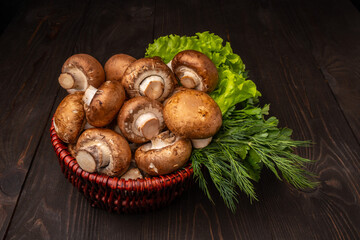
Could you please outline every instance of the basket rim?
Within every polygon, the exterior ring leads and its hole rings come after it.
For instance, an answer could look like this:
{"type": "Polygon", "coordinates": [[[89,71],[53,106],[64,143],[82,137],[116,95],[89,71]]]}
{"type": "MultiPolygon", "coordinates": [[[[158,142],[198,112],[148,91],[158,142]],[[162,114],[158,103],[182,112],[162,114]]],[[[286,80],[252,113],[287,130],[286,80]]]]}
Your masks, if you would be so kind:
{"type": "Polygon", "coordinates": [[[90,173],[83,170],[79,165],[74,157],[70,154],[66,145],[58,136],[55,130],[53,123],[53,118],[52,118],[50,130],[51,143],[57,155],[59,160],[64,162],[64,164],[80,178],[85,179],[95,184],[100,184],[104,186],[112,189],[134,191],[153,191],[154,189],[157,191],[162,190],[162,189],[185,181],[193,175],[193,169],[190,160],[185,166],[178,170],[169,174],[151,177],[146,177],[142,179],[138,179],[134,180],[132,179],[126,180],[119,177],[112,177],[102,174],[94,173],[90,173]]]}

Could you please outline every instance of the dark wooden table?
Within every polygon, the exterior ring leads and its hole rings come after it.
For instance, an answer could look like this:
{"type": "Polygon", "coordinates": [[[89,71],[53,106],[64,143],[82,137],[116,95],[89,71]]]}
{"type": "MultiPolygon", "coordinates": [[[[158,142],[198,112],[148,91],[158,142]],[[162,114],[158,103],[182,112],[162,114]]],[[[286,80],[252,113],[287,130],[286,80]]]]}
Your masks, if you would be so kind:
{"type": "Polygon", "coordinates": [[[360,35],[360,14],[350,1],[332,0],[306,1],[264,0],[218,1],[208,0],[175,2],[162,0],[142,1],[48,1],[35,0],[31,1],[21,1],[16,14],[2,34],[0,41],[0,209],[0,237],[6,239],[360,239],[360,35]],[[301,140],[310,139],[317,144],[309,148],[298,149],[298,154],[316,161],[309,169],[319,175],[320,185],[313,191],[299,191],[275,179],[268,171],[264,170],[260,183],[256,185],[259,201],[251,204],[246,196],[240,195],[237,213],[233,214],[225,206],[212,186],[211,191],[216,205],[211,204],[196,184],[179,199],[169,206],[157,211],[143,214],[119,215],[91,207],[86,200],[63,176],[50,142],[49,131],[51,117],[60,101],[67,93],[58,85],[57,79],[62,65],[67,57],[79,52],[91,54],[103,64],[113,54],[126,53],[138,58],[143,57],[147,45],[159,36],[171,34],[189,35],[206,30],[213,32],[230,41],[234,51],[241,56],[249,71],[249,75],[263,95],[261,103],[271,103],[271,114],[278,117],[282,126],[294,129],[293,138],[301,140]]]}

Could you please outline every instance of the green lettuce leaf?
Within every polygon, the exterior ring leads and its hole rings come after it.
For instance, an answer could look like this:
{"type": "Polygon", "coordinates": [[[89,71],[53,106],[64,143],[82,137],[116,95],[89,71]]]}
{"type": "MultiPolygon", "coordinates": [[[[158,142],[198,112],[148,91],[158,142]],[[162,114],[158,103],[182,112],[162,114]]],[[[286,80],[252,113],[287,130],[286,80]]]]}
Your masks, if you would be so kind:
{"type": "Polygon", "coordinates": [[[256,88],[256,84],[252,81],[247,79],[247,75],[245,71],[245,66],[239,55],[233,53],[232,49],[229,42],[226,42],[223,46],[223,39],[215,34],[207,32],[196,33],[196,36],[186,36],[170,35],[161,37],[157,39],[151,44],[147,48],[145,56],[150,57],[158,56],[162,58],[165,63],[170,62],[173,57],[178,53],[184,50],[196,50],[201,52],[208,56],[213,62],[217,68],[219,75],[219,82],[217,87],[210,95],[218,104],[223,114],[230,108],[236,104],[247,100],[261,96],[260,92],[256,88]]]}

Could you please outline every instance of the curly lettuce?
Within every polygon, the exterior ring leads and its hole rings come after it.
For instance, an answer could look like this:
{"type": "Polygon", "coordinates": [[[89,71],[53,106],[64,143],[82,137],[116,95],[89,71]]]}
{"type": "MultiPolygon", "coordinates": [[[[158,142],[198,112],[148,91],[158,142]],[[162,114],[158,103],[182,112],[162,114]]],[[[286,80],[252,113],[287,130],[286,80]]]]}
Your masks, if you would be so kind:
{"type": "Polygon", "coordinates": [[[219,106],[223,115],[234,105],[252,98],[256,98],[262,95],[260,93],[256,88],[256,84],[252,81],[247,79],[247,75],[245,70],[245,66],[239,55],[234,54],[229,42],[223,43],[223,38],[207,31],[202,33],[198,33],[194,36],[186,36],[170,35],[161,37],[157,39],[151,44],[147,48],[145,56],[150,57],[158,56],[162,58],[165,63],[170,62],[173,57],[178,53],[184,50],[196,50],[202,52],[210,58],[217,68],[219,75],[219,82],[217,87],[210,95],[216,102],[219,106]]]}

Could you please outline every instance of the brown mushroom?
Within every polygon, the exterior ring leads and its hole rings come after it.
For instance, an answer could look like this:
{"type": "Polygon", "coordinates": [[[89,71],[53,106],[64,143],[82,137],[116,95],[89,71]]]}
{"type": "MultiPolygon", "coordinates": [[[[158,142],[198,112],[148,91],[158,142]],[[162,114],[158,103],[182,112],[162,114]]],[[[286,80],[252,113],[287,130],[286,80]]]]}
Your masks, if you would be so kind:
{"type": "Polygon", "coordinates": [[[191,155],[191,149],[192,151],[191,142],[187,139],[178,137],[168,131],[164,131],[155,138],[151,140],[151,143],[147,143],[138,148],[135,153],[135,160],[138,167],[143,171],[148,174],[152,176],[167,174],[172,172],[180,168],[187,162],[191,155]]]}
{"type": "Polygon", "coordinates": [[[187,88],[192,88],[201,91],[206,92],[210,92],[214,90],[217,85],[218,81],[218,73],[216,67],[212,61],[204,54],[200,52],[193,50],[186,50],[178,53],[171,61],[172,69],[175,74],[179,79],[182,85],[187,88]]]}
{"type": "Polygon", "coordinates": [[[136,143],[143,143],[148,141],[152,138],[158,135],[159,133],[165,126],[162,113],[162,105],[160,102],[153,100],[149,98],[140,96],[131,99],[125,102],[119,113],[117,122],[120,129],[124,136],[130,141],[136,143]]]}
{"type": "Polygon", "coordinates": [[[106,80],[111,81],[121,81],[123,75],[129,65],[136,60],[135,58],[126,54],[117,54],[110,57],[106,63],[105,62],[104,68],[106,76],[106,80]]]}
{"type": "Polygon", "coordinates": [[[77,93],[70,94],[65,97],[58,106],[53,119],[53,124],[56,132],[59,138],[66,143],[75,143],[79,135],[82,130],[85,123],[85,114],[83,106],[83,102],[82,100],[84,93],[82,92],[75,92],[77,93]]]}
{"type": "Polygon", "coordinates": [[[194,148],[199,146],[204,147],[204,144],[198,142],[201,141],[206,141],[210,142],[208,138],[212,137],[218,131],[222,124],[222,115],[219,107],[213,99],[207,94],[203,92],[191,89],[187,89],[178,92],[168,99],[163,110],[164,121],[169,130],[177,135],[192,139],[197,139],[196,143],[194,143],[194,148]]]}
{"type": "Polygon", "coordinates": [[[86,91],[84,95],[84,107],[86,115],[87,122],[91,125],[97,127],[102,127],[108,125],[116,116],[124,102],[125,98],[125,92],[120,82],[116,81],[107,81],[98,88],[100,89],[96,89],[90,86],[86,91]]]}
{"type": "Polygon", "coordinates": [[[66,60],[62,67],[62,72],[58,79],[60,85],[70,93],[77,91],[84,91],[90,86],[97,88],[105,81],[105,74],[102,65],[93,57],[87,54],[75,54],[66,60]]]}
{"type": "Polygon", "coordinates": [[[177,83],[176,79],[173,73],[166,64],[162,62],[159,58],[142,58],[130,64],[124,74],[122,79],[122,83],[129,97],[132,98],[138,96],[146,96],[152,99],[160,101],[164,101],[174,89],[177,83]]]}
{"type": "Polygon", "coordinates": [[[84,170],[91,173],[96,172],[110,176],[121,176],[129,167],[131,159],[131,151],[128,142],[121,136],[115,132],[109,129],[99,128],[94,128],[84,131],[79,138],[76,147],[76,159],[80,167],[84,170]]]}

